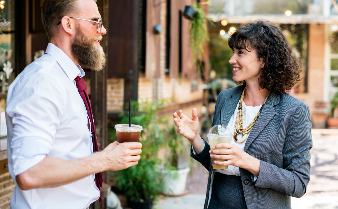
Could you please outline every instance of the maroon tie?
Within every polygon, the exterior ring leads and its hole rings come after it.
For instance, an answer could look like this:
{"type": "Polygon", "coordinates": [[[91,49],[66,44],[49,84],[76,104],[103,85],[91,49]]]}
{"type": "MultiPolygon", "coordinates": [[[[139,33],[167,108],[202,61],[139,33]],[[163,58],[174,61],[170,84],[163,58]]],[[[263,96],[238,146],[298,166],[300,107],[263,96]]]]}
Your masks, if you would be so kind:
{"type": "MultiPolygon", "coordinates": [[[[77,88],[80,95],[83,100],[86,107],[87,113],[88,116],[90,121],[91,127],[92,138],[93,148],[93,152],[98,152],[99,150],[98,146],[97,139],[94,122],[91,105],[90,102],[87,91],[87,86],[83,78],[82,78],[78,76],[75,79],[77,88]]],[[[96,185],[99,189],[101,191],[102,183],[103,181],[102,174],[101,172],[95,174],[95,181],[96,185]]],[[[101,201],[101,192],[100,193],[100,203],[101,201]]]]}

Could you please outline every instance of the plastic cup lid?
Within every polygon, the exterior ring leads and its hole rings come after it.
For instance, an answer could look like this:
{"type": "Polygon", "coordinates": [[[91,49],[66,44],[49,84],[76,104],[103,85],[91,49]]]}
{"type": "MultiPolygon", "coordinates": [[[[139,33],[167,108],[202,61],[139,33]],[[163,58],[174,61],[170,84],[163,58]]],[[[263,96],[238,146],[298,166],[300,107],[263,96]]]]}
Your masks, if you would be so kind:
{"type": "Polygon", "coordinates": [[[141,132],[142,129],[143,131],[143,127],[139,125],[137,125],[131,124],[131,127],[129,127],[129,124],[116,124],[115,127],[116,130],[120,132],[141,132]]]}

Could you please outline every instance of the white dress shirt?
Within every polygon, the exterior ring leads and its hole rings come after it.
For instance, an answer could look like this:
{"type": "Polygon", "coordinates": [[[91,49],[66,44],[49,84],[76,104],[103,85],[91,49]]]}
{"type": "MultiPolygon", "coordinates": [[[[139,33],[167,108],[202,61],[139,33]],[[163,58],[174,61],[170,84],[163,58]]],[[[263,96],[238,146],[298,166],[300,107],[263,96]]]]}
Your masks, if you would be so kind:
{"type": "Polygon", "coordinates": [[[74,80],[78,75],[83,76],[84,72],[80,66],[76,66],[74,62],[60,49],[49,42],[45,55],[41,57],[26,67],[24,71],[20,73],[10,86],[8,91],[6,107],[6,115],[8,134],[8,159],[9,171],[16,184],[11,201],[11,209],[63,209],[67,208],[78,209],[82,209],[87,207],[99,198],[100,193],[95,184],[94,179],[94,175],[91,175],[72,183],[54,188],[41,188],[24,191],[19,188],[15,180],[15,176],[27,170],[40,162],[46,156],[50,156],[66,160],[70,160],[90,156],[92,153],[92,145],[91,134],[88,128],[87,112],[82,99],[79,94],[74,80]]]}

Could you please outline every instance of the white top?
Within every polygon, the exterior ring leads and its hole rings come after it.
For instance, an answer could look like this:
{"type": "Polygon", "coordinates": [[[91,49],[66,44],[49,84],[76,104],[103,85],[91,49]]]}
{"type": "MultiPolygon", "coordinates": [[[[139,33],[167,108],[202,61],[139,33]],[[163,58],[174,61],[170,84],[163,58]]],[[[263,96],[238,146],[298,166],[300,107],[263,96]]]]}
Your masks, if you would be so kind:
{"type": "Polygon", "coordinates": [[[26,67],[24,71],[19,75],[10,86],[8,91],[6,107],[6,117],[8,133],[8,159],[9,171],[16,184],[11,201],[11,209],[59,209],[63,208],[82,209],[87,207],[99,198],[100,193],[95,184],[94,179],[94,175],[91,175],[72,183],[54,188],[43,188],[24,191],[19,188],[15,180],[15,176],[27,170],[37,164],[47,155],[58,158],[68,160],[90,156],[92,153],[92,145],[91,134],[88,128],[87,112],[82,99],[79,94],[74,80],[78,75],[83,76],[84,72],[80,66],[76,66],[72,60],[60,49],[49,42],[45,55],[41,57],[26,67]]]}
{"type": "MultiPolygon", "coordinates": [[[[246,128],[253,121],[260,109],[262,105],[258,106],[246,106],[243,100],[242,104],[243,124],[243,128],[246,128]]],[[[241,176],[240,175],[239,167],[234,166],[229,164],[228,169],[217,169],[214,171],[218,172],[229,175],[241,176]]],[[[239,103],[238,103],[234,113],[231,118],[226,128],[226,131],[232,136],[234,135],[234,130],[235,122],[238,111],[238,107],[239,103]]],[[[244,151],[246,141],[239,143],[236,142],[233,137],[232,137],[231,144],[234,144],[244,151]]],[[[238,135],[238,139],[241,139],[242,135],[238,135]]]]}

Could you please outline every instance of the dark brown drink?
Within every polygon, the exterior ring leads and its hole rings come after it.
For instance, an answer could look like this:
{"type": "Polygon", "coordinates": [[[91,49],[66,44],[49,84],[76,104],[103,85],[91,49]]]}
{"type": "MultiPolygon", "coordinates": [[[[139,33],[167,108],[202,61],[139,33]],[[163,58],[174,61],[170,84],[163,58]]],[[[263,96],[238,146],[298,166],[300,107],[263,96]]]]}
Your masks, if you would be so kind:
{"type": "Polygon", "coordinates": [[[126,142],[138,142],[139,137],[141,132],[122,132],[116,131],[117,141],[121,143],[126,142]]]}
{"type": "Polygon", "coordinates": [[[134,125],[132,124],[129,128],[129,124],[118,124],[116,125],[115,126],[117,139],[119,143],[128,142],[138,142],[142,128],[143,127],[138,125],[134,125]]]}

